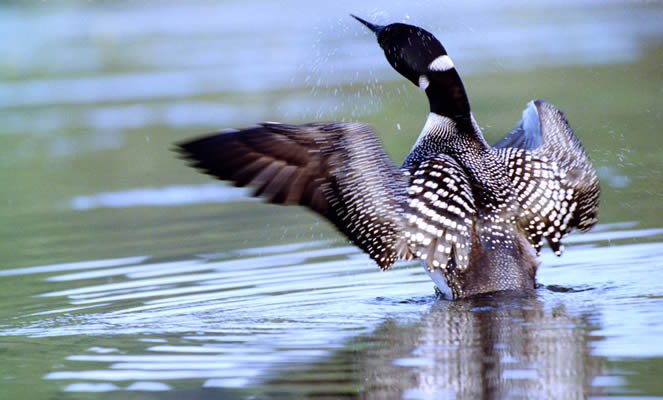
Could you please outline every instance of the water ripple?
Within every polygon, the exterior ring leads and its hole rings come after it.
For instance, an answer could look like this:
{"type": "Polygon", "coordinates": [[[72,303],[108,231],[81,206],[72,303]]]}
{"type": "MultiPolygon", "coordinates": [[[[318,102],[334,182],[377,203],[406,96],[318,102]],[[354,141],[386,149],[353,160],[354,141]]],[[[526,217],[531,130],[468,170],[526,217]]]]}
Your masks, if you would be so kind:
{"type": "MultiPolygon", "coordinates": [[[[556,323],[556,329],[577,329],[585,324],[574,317],[585,313],[588,307],[601,315],[601,328],[591,333],[604,339],[593,343],[593,352],[606,355],[663,354],[663,347],[634,345],[627,341],[654,343],[662,332],[647,321],[660,313],[660,302],[649,297],[663,292],[663,283],[657,280],[641,281],[653,264],[663,261],[663,248],[659,242],[605,246],[600,243],[619,239],[652,238],[662,235],[662,229],[602,230],[582,240],[573,235],[569,243],[588,243],[580,246],[570,245],[562,259],[544,250],[539,280],[544,286],[533,299],[529,294],[485,296],[466,308],[464,302],[439,301],[432,293],[432,284],[419,267],[411,268],[412,263],[403,263],[386,273],[377,272],[369,259],[352,246],[330,247],[326,241],[243,249],[203,258],[166,262],[151,262],[147,257],[104,260],[3,271],[7,277],[42,273],[44,281],[60,288],[40,293],[36,298],[66,299],[64,307],[45,305],[43,310],[24,314],[24,321],[2,329],[1,334],[33,337],[78,335],[149,335],[134,342],[132,349],[94,345],[82,353],[66,356],[66,368],[46,373],[46,380],[76,381],[65,388],[70,391],[145,390],[171,390],[168,380],[204,379],[203,387],[239,388],[259,384],[274,371],[327,359],[343,349],[350,339],[371,334],[389,321],[407,325],[437,314],[440,307],[450,312],[457,307],[463,308],[463,317],[534,311],[539,308],[554,310],[563,301],[569,321],[556,323]],[[629,314],[629,325],[622,324],[625,313],[629,314]],[[131,382],[125,388],[116,382],[131,382]],[[645,298],[633,297],[634,290],[645,298]]],[[[412,353],[393,356],[390,369],[429,370],[440,362],[428,355],[446,351],[461,351],[457,344],[436,344],[432,354],[423,343],[412,353]]],[[[505,381],[539,381],[541,370],[525,368],[516,357],[501,373],[505,381]]],[[[509,320],[514,329],[540,323],[518,314],[509,320]]],[[[632,228],[632,224],[621,224],[621,228],[632,228]]]]}

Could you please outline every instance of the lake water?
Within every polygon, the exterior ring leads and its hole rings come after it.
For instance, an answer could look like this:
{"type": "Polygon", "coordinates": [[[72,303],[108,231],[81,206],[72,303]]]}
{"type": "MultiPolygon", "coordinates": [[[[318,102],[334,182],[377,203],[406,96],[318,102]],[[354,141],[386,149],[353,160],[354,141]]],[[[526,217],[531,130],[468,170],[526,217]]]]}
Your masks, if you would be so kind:
{"type": "Polygon", "coordinates": [[[0,122],[0,180],[4,188],[0,214],[0,398],[223,399],[313,398],[500,399],[663,398],[663,23],[663,4],[655,1],[467,2],[443,6],[433,1],[312,4],[303,1],[199,2],[7,2],[0,6],[0,122]],[[347,15],[351,12],[379,23],[402,21],[424,26],[444,42],[465,82],[475,115],[491,143],[512,128],[528,100],[540,96],[563,109],[597,168],[603,186],[598,226],[588,234],[571,234],[562,258],[543,249],[537,291],[495,294],[454,302],[435,298],[432,283],[416,263],[399,263],[384,273],[326,223],[303,209],[266,205],[249,198],[246,190],[228,187],[190,169],[171,151],[172,143],[223,128],[249,126],[260,121],[359,120],[374,124],[391,156],[400,163],[422,128],[428,105],[419,90],[390,69],[370,32],[347,15]]]}

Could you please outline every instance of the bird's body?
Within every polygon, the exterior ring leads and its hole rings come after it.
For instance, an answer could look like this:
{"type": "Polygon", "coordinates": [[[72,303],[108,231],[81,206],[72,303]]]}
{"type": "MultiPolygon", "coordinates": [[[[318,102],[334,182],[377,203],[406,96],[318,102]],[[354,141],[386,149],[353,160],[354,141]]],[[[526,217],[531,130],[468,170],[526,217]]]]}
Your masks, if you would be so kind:
{"type": "Polygon", "coordinates": [[[315,123],[303,125],[268,123],[245,130],[221,133],[181,144],[180,149],[197,167],[214,176],[239,186],[252,185],[272,203],[305,205],[326,218],[385,270],[397,259],[419,259],[441,292],[454,299],[492,291],[535,288],[536,256],[545,238],[557,254],[562,253],[560,239],[574,227],[585,231],[595,224],[599,193],[598,179],[581,145],[561,112],[543,100],[535,100],[529,103],[515,129],[492,147],[487,144],[471,112],[462,82],[444,48],[432,34],[420,28],[403,24],[377,26],[356,18],[375,32],[389,62],[399,72],[427,93],[431,110],[420,136],[400,168],[396,167],[385,153],[372,128],[360,123],[315,123]]]}

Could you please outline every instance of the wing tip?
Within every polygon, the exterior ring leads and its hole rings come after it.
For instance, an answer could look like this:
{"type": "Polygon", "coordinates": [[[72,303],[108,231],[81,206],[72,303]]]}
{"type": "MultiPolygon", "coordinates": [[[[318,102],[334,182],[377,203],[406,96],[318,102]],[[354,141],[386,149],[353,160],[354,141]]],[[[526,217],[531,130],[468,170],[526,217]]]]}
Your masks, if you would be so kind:
{"type": "Polygon", "coordinates": [[[538,108],[538,107],[551,106],[551,104],[544,99],[542,98],[536,98],[534,99],[533,99],[528,102],[528,105],[533,105],[538,108]]]}
{"type": "Polygon", "coordinates": [[[170,144],[169,150],[176,154],[177,159],[188,160],[193,160],[193,154],[187,145],[191,142],[186,142],[177,142],[170,144]]]}
{"type": "MultiPolygon", "coordinates": [[[[179,159],[194,160],[198,160],[204,155],[205,151],[209,149],[211,144],[226,138],[230,139],[230,137],[226,135],[244,132],[239,130],[230,128],[226,128],[221,130],[196,137],[172,143],[170,147],[170,150],[177,154],[179,159]]],[[[252,129],[248,127],[245,131],[252,129]]]]}

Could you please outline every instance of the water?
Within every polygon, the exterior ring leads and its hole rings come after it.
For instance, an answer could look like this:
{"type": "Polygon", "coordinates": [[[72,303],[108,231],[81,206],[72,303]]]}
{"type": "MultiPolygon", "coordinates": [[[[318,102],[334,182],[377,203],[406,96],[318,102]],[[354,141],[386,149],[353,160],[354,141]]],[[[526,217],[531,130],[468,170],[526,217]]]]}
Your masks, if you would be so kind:
{"type": "Polygon", "coordinates": [[[2,36],[21,39],[0,41],[0,117],[3,121],[0,181],[6,189],[0,212],[0,398],[406,398],[663,398],[663,282],[662,151],[663,69],[663,6],[654,2],[568,2],[532,5],[525,2],[455,4],[444,9],[434,2],[313,5],[303,2],[214,3],[202,1],[179,4],[41,3],[4,5],[0,12],[2,36]],[[432,284],[418,264],[402,263],[381,273],[367,257],[347,243],[324,222],[302,209],[270,206],[247,198],[246,190],[226,187],[188,168],[170,152],[171,143],[220,128],[247,126],[262,120],[301,122],[319,119],[362,120],[375,125],[392,157],[400,161],[415,139],[427,113],[422,93],[391,71],[369,33],[348,16],[349,11],[381,23],[397,20],[420,24],[442,38],[464,78],[477,117],[491,142],[512,127],[528,99],[541,96],[563,108],[599,171],[602,185],[600,224],[589,234],[569,236],[563,258],[543,250],[537,291],[495,294],[452,303],[435,297],[432,284]]]}
{"type": "MultiPolygon", "coordinates": [[[[419,267],[403,264],[386,273],[377,272],[366,257],[351,246],[333,246],[323,241],[238,250],[179,261],[156,262],[148,257],[131,257],[5,270],[0,272],[5,286],[20,285],[25,278],[43,283],[36,295],[13,300],[12,308],[23,311],[1,328],[10,350],[19,351],[41,343],[60,351],[39,379],[57,383],[65,392],[129,391],[178,391],[182,387],[218,388],[239,394],[259,393],[268,397],[284,393],[314,396],[321,391],[341,397],[364,392],[368,397],[400,395],[405,398],[456,397],[496,397],[557,398],[567,395],[576,398],[630,389],[633,372],[627,361],[655,365],[663,354],[661,314],[663,280],[647,278],[663,259],[663,229],[629,229],[633,224],[599,226],[596,233],[573,237],[563,259],[545,251],[539,281],[542,286],[534,293],[508,293],[454,302],[439,300],[433,295],[431,282],[419,267]],[[637,236],[640,243],[609,245],[616,241],[633,242],[637,236]]],[[[23,362],[25,355],[9,354],[6,366],[23,362]]],[[[3,370],[4,379],[18,379],[10,369],[3,370]]]]}

